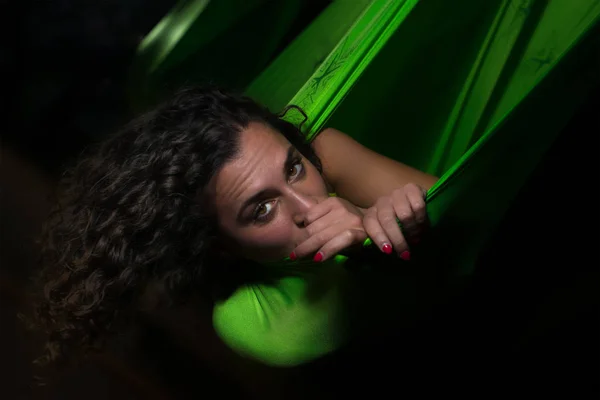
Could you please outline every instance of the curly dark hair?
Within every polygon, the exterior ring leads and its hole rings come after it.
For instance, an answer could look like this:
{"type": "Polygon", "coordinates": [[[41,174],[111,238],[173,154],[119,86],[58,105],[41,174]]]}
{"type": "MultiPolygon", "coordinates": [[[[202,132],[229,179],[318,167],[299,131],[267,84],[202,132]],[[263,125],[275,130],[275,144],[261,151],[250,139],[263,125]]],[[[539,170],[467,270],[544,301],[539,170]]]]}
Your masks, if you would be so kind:
{"type": "Polygon", "coordinates": [[[211,251],[216,232],[215,219],[203,198],[204,187],[225,163],[237,154],[240,131],[251,122],[262,122],[278,130],[310,161],[320,170],[320,162],[298,128],[246,97],[214,87],[197,87],[180,90],[164,103],[134,120],[118,133],[89,148],[63,176],[57,190],[56,205],[49,217],[41,238],[42,250],[41,269],[36,281],[41,287],[35,306],[35,323],[49,335],[42,363],[68,359],[74,349],[88,351],[101,345],[109,334],[122,329],[142,306],[141,298],[150,286],[157,282],[163,289],[168,304],[184,301],[203,287],[203,281],[212,264],[220,261],[215,251],[211,251]]]}

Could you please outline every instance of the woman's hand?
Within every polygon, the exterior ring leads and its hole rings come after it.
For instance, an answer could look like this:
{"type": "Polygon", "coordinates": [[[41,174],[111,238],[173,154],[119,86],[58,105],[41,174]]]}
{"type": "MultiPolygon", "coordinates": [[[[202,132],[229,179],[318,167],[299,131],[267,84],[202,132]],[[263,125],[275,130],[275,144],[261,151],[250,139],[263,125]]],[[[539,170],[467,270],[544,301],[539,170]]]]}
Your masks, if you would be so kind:
{"type": "Polygon", "coordinates": [[[363,215],[360,209],[344,199],[337,197],[331,197],[311,208],[304,218],[304,223],[310,237],[299,245],[290,255],[290,259],[302,258],[314,254],[313,261],[318,262],[323,261],[335,255],[344,249],[363,242],[367,237],[363,224],[363,215]]]}
{"type": "Polygon", "coordinates": [[[383,253],[390,254],[395,250],[398,255],[407,262],[410,258],[410,252],[409,245],[418,243],[420,236],[428,225],[425,199],[426,191],[415,184],[409,184],[395,190],[388,196],[381,197],[376,201],[375,205],[364,212],[363,225],[368,235],[383,253]],[[401,231],[397,219],[402,225],[401,231]]]}

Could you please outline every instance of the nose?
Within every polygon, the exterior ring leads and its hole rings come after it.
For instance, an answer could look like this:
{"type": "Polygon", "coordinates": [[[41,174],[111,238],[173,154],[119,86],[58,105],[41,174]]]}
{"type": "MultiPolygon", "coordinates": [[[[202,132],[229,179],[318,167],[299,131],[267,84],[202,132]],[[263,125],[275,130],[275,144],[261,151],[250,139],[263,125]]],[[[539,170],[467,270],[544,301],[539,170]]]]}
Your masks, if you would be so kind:
{"type": "Polygon", "coordinates": [[[302,228],[304,225],[304,218],[308,210],[316,205],[318,201],[315,197],[299,192],[295,191],[290,194],[290,201],[292,209],[292,215],[294,223],[302,228]]]}

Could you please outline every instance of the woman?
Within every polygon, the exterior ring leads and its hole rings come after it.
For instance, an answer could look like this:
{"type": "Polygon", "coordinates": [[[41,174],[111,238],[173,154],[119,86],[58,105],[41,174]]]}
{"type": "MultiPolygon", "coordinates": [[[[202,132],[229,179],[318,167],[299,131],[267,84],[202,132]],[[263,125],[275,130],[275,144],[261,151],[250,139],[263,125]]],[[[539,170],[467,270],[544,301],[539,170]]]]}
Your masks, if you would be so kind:
{"type": "Polygon", "coordinates": [[[72,348],[87,348],[98,344],[111,333],[122,329],[134,312],[145,305],[149,288],[161,286],[169,301],[183,301],[193,293],[210,293],[215,304],[214,325],[221,338],[236,351],[271,365],[293,365],[306,362],[338,348],[348,339],[354,326],[353,304],[358,303],[356,275],[345,268],[355,259],[365,261],[358,249],[368,235],[381,253],[392,259],[394,253],[402,260],[410,260],[409,238],[415,242],[426,223],[424,193],[437,179],[370,151],[333,128],[324,131],[310,144],[305,143],[300,131],[247,98],[215,88],[193,88],[180,91],[165,103],[135,120],[123,130],[89,151],[63,178],[59,205],[46,226],[40,280],[45,287],[37,308],[38,320],[50,336],[47,348],[50,361],[68,354],[72,348]],[[404,226],[404,235],[397,224],[397,217],[404,226]]]}

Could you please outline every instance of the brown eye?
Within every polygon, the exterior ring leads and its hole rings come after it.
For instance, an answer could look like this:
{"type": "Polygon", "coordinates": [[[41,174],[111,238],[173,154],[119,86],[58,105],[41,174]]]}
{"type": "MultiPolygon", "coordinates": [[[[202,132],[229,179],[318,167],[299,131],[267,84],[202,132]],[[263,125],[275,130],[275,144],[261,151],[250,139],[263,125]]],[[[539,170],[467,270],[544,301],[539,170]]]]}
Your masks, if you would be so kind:
{"type": "Polygon", "coordinates": [[[297,162],[292,166],[288,169],[288,177],[292,179],[296,178],[297,177],[302,173],[304,168],[302,163],[301,162],[297,162]]]}
{"type": "Polygon", "coordinates": [[[257,217],[263,216],[268,213],[267,204],[261,204],[257,209],[257,214],[256,212],[257,217]]]}
{"type": "Polygon", "coordinates": [[[273,210],[274,202],[270,201],[271,202],[267,202],[259,204],[256,208],[254,212],[254,216],[253,216],[256,221],[259,221],[268,219],[270,215],[273,210]]]}

